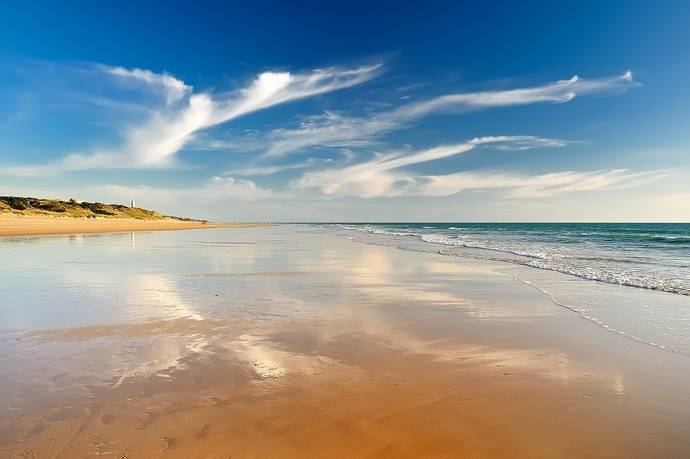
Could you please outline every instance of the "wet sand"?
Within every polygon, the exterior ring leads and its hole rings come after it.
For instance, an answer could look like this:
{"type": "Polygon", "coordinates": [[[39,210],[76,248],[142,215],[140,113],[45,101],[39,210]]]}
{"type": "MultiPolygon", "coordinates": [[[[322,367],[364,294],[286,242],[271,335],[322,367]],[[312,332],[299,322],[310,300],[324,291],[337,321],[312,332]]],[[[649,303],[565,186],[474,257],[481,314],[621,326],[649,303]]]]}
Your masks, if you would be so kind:
{"type": "Polygon", "coordinates": [[[540,292],[515,280],[502,265],[360,244],[306,227],[284,227],[142,234],[134,243],[123,235],[0,240],[0,257],[18,260],[14,266],[0,268],[0,296],[6,299],[0,310],[0,457],[257,457],[688,457],[690,453],[690,365],[689,358],[618,336],[556,305],[540,292]],[[40,279],[46,290],[28,291],[27,282],[40,279]]]}
{"type": "Polygon", "coordinates": [[[49,235],[61,234],[88,233],[152,231],[194,229],[227,227],[242,227],[251,226],[247,224],[205,223],[198,221],[184,221],[172,219],[150,220],[126,219],[110,219],[106,218],[98,219],[69,218],[30,216],[20,216],[0,215],[0,237],[7,236],[49,235]]]}

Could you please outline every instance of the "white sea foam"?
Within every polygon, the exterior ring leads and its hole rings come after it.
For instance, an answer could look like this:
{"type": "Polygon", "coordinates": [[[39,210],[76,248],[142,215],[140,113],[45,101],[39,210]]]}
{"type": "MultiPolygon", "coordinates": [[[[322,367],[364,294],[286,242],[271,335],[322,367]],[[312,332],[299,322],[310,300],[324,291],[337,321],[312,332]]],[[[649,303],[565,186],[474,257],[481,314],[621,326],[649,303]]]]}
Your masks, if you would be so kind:
{"type": "Polygon", "coordinates": [[[474,232],[470,229],[457,226],[442,227],[420,226],[416,228],[401,228],[396,226],[354,225],[347,228],[383,236],[400,237],[417,237],[426,243],[491,251],[514,256],[501,258],[505,261],[563,273],[587,279],[614,284],[657,290],[684,295],[690,295],[690,274],[689,268],[690,250],[684,262],[681,256],[672,259],[646,252],[645,245],[649,241],[670,245],[677,241],[681,244],[690,238],[682,235],[665,235],[658,233],[636,233],[635,237],[640,240],[639,247],[613,246],[587,240],[588,237],[609,238],[615,237],[603,231],[578,231],[553,235],[549,238],[539,239],[525,232],[511,232],[510,228],[498,227],[494,231],[474,232]]]}
{"type": "Polygon", "coordinates": [[[690,354],[690,235],[690,226],[672,227],[667,235],[659,231],[640,231],[640,227],[619,225],[591,225],[584,228],[574,225],[554,226],[545,230],[537,225],[460,225],[427,227],[423,225],[355,225],[360,241],[412,250],[511,263],[518,269],[539,268],[525,271],[528,276],[551,275],[556,276],[567,275],[585,282],[596,281],[588,284],[561,281],[546,285],[524,280],[548,295],[557,303],[614,333],[672,351],[690,354]],[[613,288],[610,284],[637,288],[627,293],[613,288]],[[564,288],[574,288],[575,292],[564,293],[564,288]]]}

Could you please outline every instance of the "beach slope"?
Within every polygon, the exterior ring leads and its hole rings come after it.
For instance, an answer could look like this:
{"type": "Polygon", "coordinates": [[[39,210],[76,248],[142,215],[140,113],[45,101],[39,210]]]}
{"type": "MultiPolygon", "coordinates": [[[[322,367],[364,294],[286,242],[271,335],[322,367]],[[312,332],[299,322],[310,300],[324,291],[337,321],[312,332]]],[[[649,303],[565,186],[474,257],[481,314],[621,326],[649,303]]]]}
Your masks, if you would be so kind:
{"type": "Polygon", "coordinates": [[[246,226],[246,224],[215,223],[203,220],[164,215],[156,211],[130,206],[92,202],[83,202],[71,199],[69,201],[8,196],[0,196],[0,236],[17,236],[88,233],[174,230],[246,226]]]}

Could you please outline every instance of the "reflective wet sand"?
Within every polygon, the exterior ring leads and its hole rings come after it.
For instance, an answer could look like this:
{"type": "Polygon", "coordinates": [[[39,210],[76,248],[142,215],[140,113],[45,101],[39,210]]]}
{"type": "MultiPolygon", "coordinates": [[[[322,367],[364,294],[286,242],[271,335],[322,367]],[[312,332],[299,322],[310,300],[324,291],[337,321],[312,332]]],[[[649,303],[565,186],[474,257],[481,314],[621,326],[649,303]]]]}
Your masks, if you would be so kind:
{"type": "Polygon", "coordinates": [[[281,226],[172,232],[0,239],[0,457],[310,457],[688,457],[690,453],[690,358],[655,348],[615,335],[557,305],[539,291],[514,279],[503,265],[366,245],[308,227],[281,226]]]}

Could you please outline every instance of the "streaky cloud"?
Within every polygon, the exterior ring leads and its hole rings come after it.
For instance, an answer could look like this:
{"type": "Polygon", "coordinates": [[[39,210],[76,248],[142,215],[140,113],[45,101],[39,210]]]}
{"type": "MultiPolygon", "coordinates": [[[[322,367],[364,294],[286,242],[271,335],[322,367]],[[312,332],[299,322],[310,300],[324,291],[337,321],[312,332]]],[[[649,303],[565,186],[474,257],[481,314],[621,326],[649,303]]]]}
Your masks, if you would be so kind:
{"type": "Polygon", "coordinates": [[[158,168],[174,166],[174,157],[198,132],[254,112],[277,105],[358,85],[376,77],[382,70],[382,63],[346,69],[336,68],[317,69],[308,73],[294,74],[290,72],[262,72],[246,87],[223,94],[215,94],[207,92],[194,92],[190,86],[166,74],[156,74],[146,70],[115,67],[102,67],[103,71],[118,77],[143,82],[164,90],[166,94],[166,102],[164,106],[154,111],[148,119],[125,130],[122,143],[118,148],[96,150],[85,153],[73,153],[58,161],[42,165],[7,167],[0,169],[4,175],[39,175],[69,171],[98,169],[139,168],[158,168]]]}
{"type": "Polygon", "coordinates": [[[539,86],[516,89],[449,94],[423,101],[408,103],[392,110],[365,117],[350,117],[327,111],[323,116],[312,118],[295,129],[276,129],[268,135],[264,156],[269,157],[281,156],[313,147],[355,147],[371,144],[377,137],[392,131],[408,127],[411,122],[434,113],[449,112],[459,113],[483,109],[543,103],[566,103],[579,96],[617,92],[621,92],[638,84],[634,81],[631,70],[621,75],[596,79],[585,79],[575,76],[568,80],[563,80],[539,86]]]}
{"type": "Polygon", "coordinates": [[[167,73],[158,74],[149,70],[136,68],[129,69],[117,66],[112,66],[100,65],[96,67],[105,73],[121,78],[142,82],[150,86],[162,89],[166,96],[166,103],[169,105],[180,100],[193,90],[192,86],[188,85],[182,81],[167,73]]]}
{"type": "Polygon", "coordinates": [[[284,164],[280,165],[250,167],[240,168],[227,171],[224,175],[251,177],[273,175],[288,170],[304,169],[315,165],[317,164],[330,163],[334,160],[330,159],[311,158],[304,161],[297,163],[284,164]]]}
{"type": "Polygon", "coordinates": [[[128,134],[122,153],[131,159],[133,164],[141,166],[164,165],[190,140],[195,132],[235,119],[250,113],[276,105],[353,86],[364,82],[376,76],[382,65],[372,65],[350,69],[321,69],[305,74],[293,74],[289,72],[265,72],[257,76],[248,87],[238,90],[222,98],[215,98],[211,93],[197,93],[190,96],[186,105],[182,109],[159,113],[142,126],[133,128],[128,134]]]}
{"type": "Polygon", "coordinates": [[[447,196],[464,191],[484,191],[494,189],[506,190],[506,198],[519,199],[526,199],[545,198],[560,194],[589,191],[623,189],[630,188],[661,179],[666,175],[663,171],[655,171],[633,172],[626,169],[615,169],[613,170],[578,171],[566,171],[533,175],[513,173],[495,172],[463,172],[447,175],[421,177],[421,183],[410,194],[425,196],[447,196]]]}
{"type": "Polygon", "coordinates": [[[323,194],[343,194],[363,197],[388,196],[406,194],[409,187],[415,185],[414,177],[407,173],[399,172],[399,168],[450,157],[465,153],[484,145],[491,145],[526,149],[531,148],[564,146],[567,142],[555,139],[549,139],[532,136],[488,136],[472,139],[466,142],[456,144],[440,146],[412,153],[397,153],[379,154],[372,160],[337,169],[330,169],[307,173],[294,184],[296,188],[318,188],[323,194]]]}
{"type": "Polygon", "coordinates": [[[413,196],[439,197],[452,195],[464,191],[483,191],[495,189],[505,190],[508,198],[541,198],[565,193],[609,189],[627,188],[658,180],[666,174],[662,171],[632,172],[624,169],[586,171],[568,171],[540,174],[526,174],[495,171],[469,171],[440,175],[423,175],[407,170],[408,166],[462,154],[483,146],[516,151],[545,147],[562,147],[567,143],[556,139],[548,139],[531,136],[489,136],[473,139],[463,143],[441,146],[408,154],[397,153],[380,155],[369,161],[342,168],[308,172],[292,185],[297,189],[316,189],[326,196],[351,196],[363,198],[413,196]]]}

